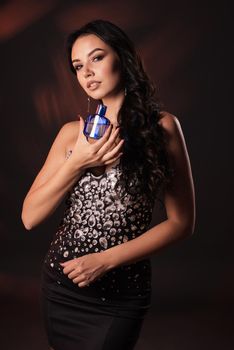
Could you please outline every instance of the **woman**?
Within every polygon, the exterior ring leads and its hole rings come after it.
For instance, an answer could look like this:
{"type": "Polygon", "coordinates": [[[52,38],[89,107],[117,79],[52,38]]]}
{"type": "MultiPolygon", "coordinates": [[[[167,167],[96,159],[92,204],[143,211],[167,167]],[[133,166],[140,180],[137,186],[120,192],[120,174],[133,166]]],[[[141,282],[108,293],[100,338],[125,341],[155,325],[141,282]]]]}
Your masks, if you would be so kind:
{"type": "Polygon", "coordinates": [[[151,296],[151,271],[150,256],[161,249],[192,234],[194,230],[195,215],[194,192],[190,163],[182,131],[178,119],[171,114],[162,110],[154,95],[155,89],[145,72],[139,56],[130,40],[120,28],[108,21],[98,20],[88,23],[70,35],[68,39],[68,56],[72,72],[76,75],[78,82],[87,95],[107,107],[106,115],[112,123],[99,140],[86,139],[83,133],[84,121],[81,116],[78,121],[67,122],[59,132],[49,152],[46,161],[31,187],[24,201],[22,213],[22,219],[26,229],[30,230],[50,216],[66,196],[66,209],[46,255],[42,273],[42,308],[50,349],[59,350],[98,350],[133,349],[138,339],[145,315],[150,306],[151,296]],[[161,195],[167,211],[168,219],[148,230],[156,197],[160,199],[161,195]]]}

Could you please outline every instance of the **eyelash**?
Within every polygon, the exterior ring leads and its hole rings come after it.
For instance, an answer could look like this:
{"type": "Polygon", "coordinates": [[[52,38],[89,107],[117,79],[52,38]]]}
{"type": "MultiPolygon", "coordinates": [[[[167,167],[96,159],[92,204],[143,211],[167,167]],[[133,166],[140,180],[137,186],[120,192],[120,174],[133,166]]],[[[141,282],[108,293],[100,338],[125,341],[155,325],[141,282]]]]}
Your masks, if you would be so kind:
{"type": "MultiPolygon", "coordinates": [[[[76,65],[78,66],[74,66],[74,69],[77,71],[81,70],[77,68],[81,66],[82,65],[76,65]]],[[[94,59],[99,58],[103,58],[103,56],[101,55],[94,57],[94,59]]],[[[98,59],[98,61],[99,61],[99,60],[98,59]]]]}

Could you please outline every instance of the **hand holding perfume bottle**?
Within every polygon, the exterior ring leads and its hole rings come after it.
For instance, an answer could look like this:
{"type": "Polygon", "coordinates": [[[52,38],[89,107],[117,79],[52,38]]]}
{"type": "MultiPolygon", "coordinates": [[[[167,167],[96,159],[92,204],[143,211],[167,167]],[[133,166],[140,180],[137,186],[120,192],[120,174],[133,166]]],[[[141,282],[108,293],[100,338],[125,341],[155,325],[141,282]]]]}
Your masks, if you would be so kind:
{"type": "Polygon", "coordinates": [[[102,104],[98,104],[95,114],[92,114],[87,117],[85,121],[85,124],[83,132],[87,139],[89,138],[94,139],[100,139],[104,134],[109,125],[111,124],[110,121],[105,115],[107,107],[106,106],[102,104]]]}
{"type": "Polygon", "coordinates": [[[99,174],[104,172],[105,168],[119,159],[123,153],[121,149],[125,140],[121,139],[118,142],[120,129],[113,126],[109,119],[104,116],[107,107],[103,105],[99,105],[95,114],[87,117],[85,120],[79,115],[80,123],[79,134],[73,149],[72,154],[69,158],[72,163],[80,169],[88,169],[97,170],[99,174]],[[95,143],[95,146],[90,144],[95,143]]]}
{"type": "MultiPolygon", "coordinates": [[[[105,115],[107,107],[106,106],[102,104],[98,104],[96,111],[96,113],[94,114],[89,115],[86,119],[84,128],[83,132],[86,137],[87,141],[91,143],[95,143],[95,140],[100,139],[104,134],[109,125],[111,124],[110,121],[105,115]]],[[[97,166],[99,167],[94,167],[92,168],[92,172],[96,175],[100,175],[104,173],[106,167],[104,166],[97,166]]]]}

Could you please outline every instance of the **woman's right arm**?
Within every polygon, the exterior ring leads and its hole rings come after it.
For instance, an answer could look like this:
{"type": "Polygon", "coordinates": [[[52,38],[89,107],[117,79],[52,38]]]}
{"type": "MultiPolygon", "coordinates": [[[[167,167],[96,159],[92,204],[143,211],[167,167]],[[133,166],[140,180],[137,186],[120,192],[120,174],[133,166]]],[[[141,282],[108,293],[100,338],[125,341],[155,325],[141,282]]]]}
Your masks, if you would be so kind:
{"type": "Polygon", "coordinates": [[[84,170],[79,169],[79,165],[71,161],[71,158],[66,159],[66,146],[71,138],[71,133],[74,133],[74,122],[69,122],[62,127],[56,137],[52,145],[45,162],[42,168],[38,174],[24,200],[22,210],[21,218],[24,225],[27,230],[30,230],[42,222],[51,215],[52,215],[74,183],[80,178],[84,170]]]}
{"type": "Polygon", "coordinates": [[[120,148],[122,147],[124,140],[120,140],[116,147],[115,144],[118,134],[118,129],[112,131],[112,127],[109,127],[102,138],[91,144],[87,141],[83,133],[84,122],[81,117],[78,122],[79,128],[78,131],[75,122],[68,123],[63,126],[57,136],[50,150],[44,165],[36,178],[24,200],[21,217],[26,229],[30,230],[42,222],[52,214],[61,202],[64,197],[74,184],[81,176],[86,168],[105,165],[109,164],[117,160],[121,155],[120,148]],[[67,159],[65,154],[66,147],[72,136],[77,138],[76,142],[72,151],[72,155],[67,159]]]}

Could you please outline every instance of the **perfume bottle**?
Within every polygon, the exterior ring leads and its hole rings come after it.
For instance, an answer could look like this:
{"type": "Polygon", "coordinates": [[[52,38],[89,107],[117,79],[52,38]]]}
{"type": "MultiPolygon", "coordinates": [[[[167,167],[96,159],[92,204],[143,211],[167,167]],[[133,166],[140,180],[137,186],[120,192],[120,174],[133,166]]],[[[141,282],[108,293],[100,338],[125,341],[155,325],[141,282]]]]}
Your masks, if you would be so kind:
{"type": "Polygon", "coordinates": [[[110,124],[110,121],[105,115],[107,107],[106,106],[102,104],[98,104],[95,114],[90,115],[86,118],[83,132],[85,136],[94,139],[100,139],[104,134],[106,130],[110,124]]]}

